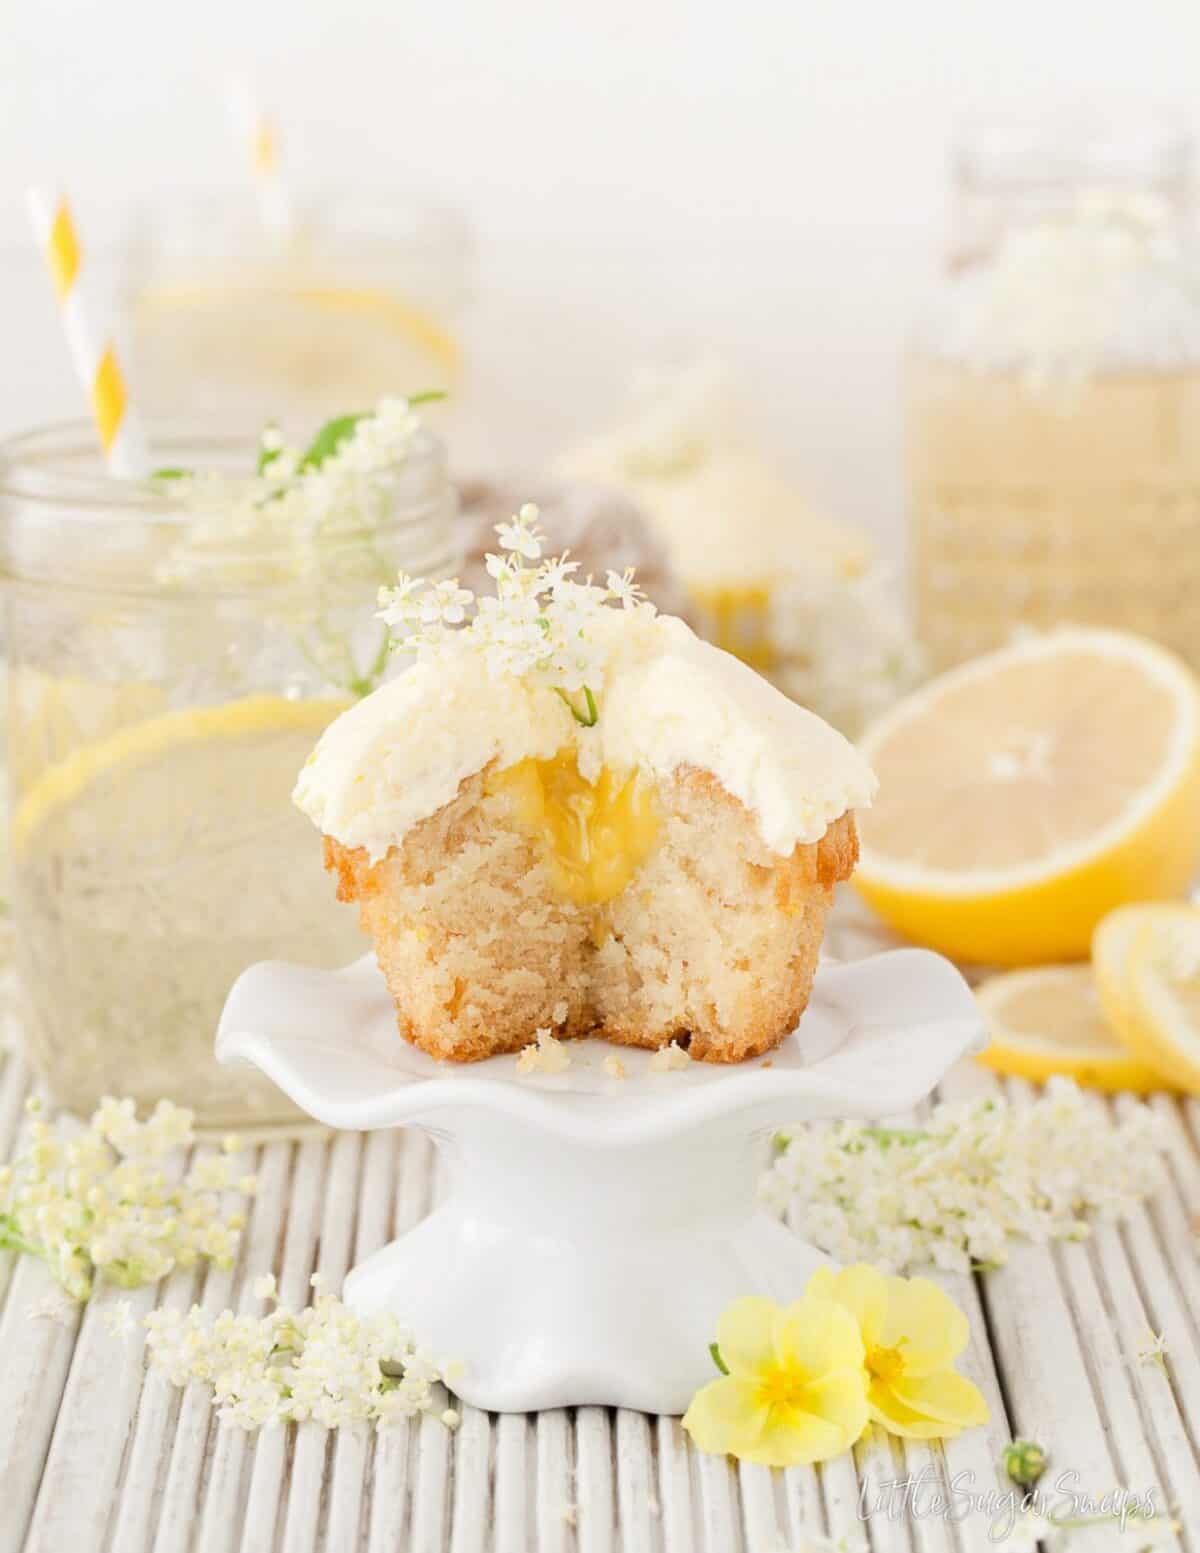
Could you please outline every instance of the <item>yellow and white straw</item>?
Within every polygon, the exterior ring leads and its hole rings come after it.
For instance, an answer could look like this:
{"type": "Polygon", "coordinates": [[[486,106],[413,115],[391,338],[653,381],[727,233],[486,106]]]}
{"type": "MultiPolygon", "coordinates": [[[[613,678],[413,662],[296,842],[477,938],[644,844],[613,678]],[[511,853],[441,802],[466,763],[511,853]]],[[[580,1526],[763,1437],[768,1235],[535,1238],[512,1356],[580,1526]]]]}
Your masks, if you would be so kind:
{"type": "Polygon", "coordinates": [[[233,77],[229,84],[229,108],[235,131],[248,150],[248,159],[255,179],[263,225],[266,230],[278,236],[284,235],[291,229],[292,213],[287,189],[281,175],[281,138],[276,118],[263,106],[250,82],[242,77],[233,77]]]}
{"type": "Polygon", "coordinates": [[[113,342],[111,328],[107,328],[87,297],[85,254],[65,196],[52,197],[45,189],[30,190],[29,207],[35,237],[43,251],[57,297],[62,324],[75,369],[89,403],[109,473],[126,478],[144,477],[149,471],[148,451],[140,422],[132,406],[113,342]]]}

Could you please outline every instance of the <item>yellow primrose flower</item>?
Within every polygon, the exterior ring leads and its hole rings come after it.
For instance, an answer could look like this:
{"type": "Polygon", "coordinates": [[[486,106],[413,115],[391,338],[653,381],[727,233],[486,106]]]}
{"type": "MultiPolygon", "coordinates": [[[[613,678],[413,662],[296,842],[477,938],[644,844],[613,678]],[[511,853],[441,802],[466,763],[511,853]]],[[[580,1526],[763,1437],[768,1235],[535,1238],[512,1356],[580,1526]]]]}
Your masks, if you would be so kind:
{"type": "Polygon", "coordinates": [[[967,1318],[941,1289],[928,1279],[887,1276],[868,1264],[861,1263],[837,1271],[825,1266],[812,1275],[806,1291],[808,1297],[835,1301],[855,1317],[865,1351],[870,1416],[894,1434],[917,1438],[946,1438],[989,1420],[985,1399],[974,1385],[951,1367],[970,1339],[967,1318]]]}
{"type": "Polygon", "coordinates": [[[838,1303],[808,1294],[785,1308],[764,1297],[750,1296],[738,1300],[719,1318],[715,1355],[727,1374],[697,1391],[682,1421],[698,1448],[709,1453],[731,1453],[746,1461],[773,1466],[790,1466],[823,1460],[849,1449],[868,1422],[863,1345],[853,1316],[838,1303]]]}

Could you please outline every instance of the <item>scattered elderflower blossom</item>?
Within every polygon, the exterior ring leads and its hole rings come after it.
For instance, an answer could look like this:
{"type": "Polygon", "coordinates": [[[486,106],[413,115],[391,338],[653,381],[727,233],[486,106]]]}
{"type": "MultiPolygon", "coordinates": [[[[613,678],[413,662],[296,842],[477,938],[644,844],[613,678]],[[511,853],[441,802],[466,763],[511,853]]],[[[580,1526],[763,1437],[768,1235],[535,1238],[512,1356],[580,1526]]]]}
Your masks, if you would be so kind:
{"type": "Polygon", "coordinates": [[[655,1050],[649,1060],[647,1067],[648,1072],[667,1072],[683,1070],[689,1066],[691,1060],[688,1051],[673,1040],[665,1047],[655,1050]]]}
{"type": "Polygon", "coordinates": [[[536,1040],[520,1050],[517,1056],[516,1070],[518,1075],[523,1076],[534,1074],[559,1074],[571,1067],[572,1059],[564,1043],[555,1038],[547,1026],[536,1031],[536,1040]]]}
{"type": "Polygon", "coordinates": [[[128,1288],[157,1281],[177,1267],[190,1267],[203,1256],[225,1269],[233,1264],[243,1216],[222,1213],[220,1193],[254,1186],[248,1176],[235,1189],[227,1157],[202,1155],[179,1183],[168,1180],[165,1157],[194,1143],[192,1112],[162,1100],[144,1123],[137,1120],[134,1101],[104,1098],[87,1127],[67,1135],[40,1118],[38,1103],[30,1103],[29,1142],[0,1193],[0,1247],[38,1256],[72,1300],[88,1299],[97,1278],[128,1288]]]}
{"type": "Polygon", "coordinates": [[[1169,1353],[1164,1336],[1148,1329],[1144,1346],[1139,1349],[1138,1354],[1139,1363],[1146,1365],[1153,1365],[1166,1373],[1166,1363],[1169,1353]]]}
{"type": "Polygon", "coordinates": [[[122,1299],[104,1309],[101,1314],[101,1322],[108,1334],[119,1340],[125,1340],[134,1332],[135,1324],[131,1303],[128,1299],[122,1299]]]}
{"type": "Polygon", "coordinates": [[[698,1449],[708,1453],[731,1453],[743,1460],[770,1466],[794,1466],[824,1460],[847,1451],[864,1431],[868,1418],[864,1347],[854,1317],[838,1303],[808,1293],[787,1308],[759,1295],[736,1300],[719,1318],[713,1357],[723,1374],[694,1395],[682,1422],[698,1449]]]}
{"type": "Polygon", "coordinates": [[[383,1425],[436,1409],[447,1427],[454,1428],[458,1415],[441,1404],[435,1386],[450,1379],[454,1367],[438,1364],[392,1314],[359,1317],[332,1295],[320,1294],[312,1305],[298,1312],[277,1305],[263,1318],[224,1311],[213,1319],[196,1306],[187,1312],[163,1307],[145,1317],[150,1363],[178,1387],[199,1379],[211,1388],[221,1420],[249,1431],[275,1424],[312,1420],[330,1428],[361,1421],[383,1425]]]}
{"type": "Polygon", "coordinates": [[[866,1263],[835,1270],[825,1265],[812,1274],[806,1294],[837,1303],[854,1317],[864,1346],[869,1416],[893,1434],[916,1439],[951,1438],[966,1429],[988,1423],[989,1409],[977,1387],[951,1367],[970,1339],[967,1319],[940,1287],[927,1279],[886,1276],[866,1263]]]}
{"type": "Polygon", "coordinates": [[[1049,1459],[1044,1447],[1036,1441],[1025,1438],[1016,1438],[1005,1447],[1001,1458],[1003,1469],[1010,1480],[1019,1486],[1032,1487],[1044,1474],[1049,1459]]]}
{"type": "Polygon", "coordinates": [[[79,1302],[69,1298],[57,1287],[43,1296],[28,1308],[26,1313],[30,1320],[46,1320],[65,1327],[70,1326],[78,1318],[79,1302]]]}
{"type": "Polygon", "coordinates": [[[415,653],[420,661],[435,659],[449,648],[481,651],[491,677],[518,676],[556,691],[582,726],[595,725],[610,647],[609,633],[596,629],[602,615],[615,603],[624,610],[654,616],[654,608],[643,599],[631,572],[608,572],[605,587],[574,580],[578,565],[566,556],[542,560],[545,537],[538,524],[538,507],[526,503],[510,521],[495,526],[503,555],[488,554],[485,567],[496,588],[494,596],[477,597],[454,581],[434,584],[400,573],[395,586],[379,590],[380,618],[393,630],[392,647],[415,653]]]}
{"type": "Polygon", "coordinates": [[[760,1185],[764,1200],[781,1212],[794,1204],[797,1229],[840,1262],[866,1261],[893,1273],[929,1263],[951,1271],[1005,1263],[1013,1236],[1040,1242],[1086,1239],[1089,1212],[1111,1221],[1125,1216],[1162,1183],[1165,1140],[1158,1117],[1143,1103],[1116,1123],[1069,1079],[1052,1079],[1034,1103],[1017,1107],[1001,1099],[937,1104],[920,1129],[887,1128],[855,1122],[806,1125],[780,1137],[782,1151],[760,1185]]]}

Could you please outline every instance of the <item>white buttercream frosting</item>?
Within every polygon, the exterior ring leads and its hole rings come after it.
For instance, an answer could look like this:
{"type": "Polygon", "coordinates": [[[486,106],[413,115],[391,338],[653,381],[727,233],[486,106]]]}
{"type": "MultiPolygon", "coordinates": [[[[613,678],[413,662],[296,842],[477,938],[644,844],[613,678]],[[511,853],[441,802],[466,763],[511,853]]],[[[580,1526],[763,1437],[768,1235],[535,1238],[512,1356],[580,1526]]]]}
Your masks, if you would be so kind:
{"type": "Polygon", "coordinates": [[[482,654],[467,644],[412,666],[339,717],[324,734],[298,778],[294,800],[324,832],[348,847],[363,847],[373,860],[454,797],[462,781],[494,761],[502,769],[528,757],[546,759],[573,748],[582,774],[594,779],[603,767],[665,778],[684,765],[710,772],[755,816],[765,843],[781,855],[820,839],[829,824],[847,810],[869,805],[877,786],[871,769],[846,739],[814,714],[798,706],[740,661],[700,639],[678,618],[601,610],[612,643],[594,727],[581,727],[555,691],[512,675],[490,676],[482,654]]]}

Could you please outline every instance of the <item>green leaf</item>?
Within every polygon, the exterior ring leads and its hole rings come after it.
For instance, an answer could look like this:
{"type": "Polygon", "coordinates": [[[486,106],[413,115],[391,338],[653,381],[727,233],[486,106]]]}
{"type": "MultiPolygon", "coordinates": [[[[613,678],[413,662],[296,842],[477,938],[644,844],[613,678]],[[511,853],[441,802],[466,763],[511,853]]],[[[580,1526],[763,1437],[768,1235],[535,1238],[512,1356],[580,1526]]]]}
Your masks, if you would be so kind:
{"type": "MultiPolygon", "coordinates": [[[[271,448],[261,445],[256,464],[255,472],[257,476],[262,476],[267,469],[282,453],[282,448],[271,448]]],[[[274,429],[273,425],[267,429],[274,429]]]]}
{"type": "Polygon", "coordinates": [[[709,1345],[709,1351],[715,1365],[720,1372],[724,1375],[728,1375],[730,1372],[727,1365],[724,1361],[717,1343],[714,1342],[709,1345]]]}
{"type": "Polygon", "coordinates": [[[301,470],[320,467],[324,461],[335,454],[343,443],[353,435],[360,421],[367,418],[367,411],[335,417],[322,426],[303,455],[300,466],[301,470]]]}
{"type": "Polygon", "coordinates": [[[158,480],[174,480],[192,478],[192,471],[182,467],[172,466],[165,466],[151,472],[151,478],[158,480]]]}
{"type": "MultiPolygon", "coordinates": [[[[319,468],[324,461],[336,453],[342,444],[352,435],[361,421],[370,417],[370,412],[359,412],[336,417],[321,427],[305,452],[300,464],[300,469],[319,468]]],[[[410,407],[437,401],[448,397],[444,390],[430,390],[406,396],[406,401],[410,407]]]]}

